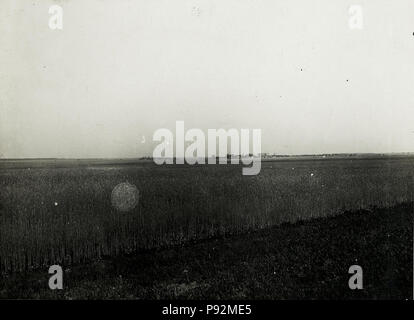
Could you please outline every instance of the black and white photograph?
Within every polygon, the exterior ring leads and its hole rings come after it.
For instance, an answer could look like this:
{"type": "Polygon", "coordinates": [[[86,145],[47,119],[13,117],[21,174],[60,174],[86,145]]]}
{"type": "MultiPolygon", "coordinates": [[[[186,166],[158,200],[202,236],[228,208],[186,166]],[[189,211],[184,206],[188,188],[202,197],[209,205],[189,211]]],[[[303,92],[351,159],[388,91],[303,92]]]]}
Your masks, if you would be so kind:
{"type": "Polygon", "coordinates": [[[129,300],[153,303],[153,318],[207,318],[217,315],[243,315],[246,319],[261,311],[256,302],[327,300],[413,300],[414,132],[414,0],[0,0],[0,300],[129,300]]]}

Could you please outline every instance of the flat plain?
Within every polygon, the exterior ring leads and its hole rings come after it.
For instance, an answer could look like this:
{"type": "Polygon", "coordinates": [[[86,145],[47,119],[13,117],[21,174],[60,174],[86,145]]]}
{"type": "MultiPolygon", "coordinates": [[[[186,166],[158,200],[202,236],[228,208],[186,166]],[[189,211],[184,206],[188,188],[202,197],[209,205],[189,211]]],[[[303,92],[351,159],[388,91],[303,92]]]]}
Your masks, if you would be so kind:
{"type": "MultiPolygon", "coordinates": [[[[168,165],[158,166],[149,161],[125,160],[1,160],[0,165],[0,269],[3,277],[12,283],[18,276],[33,274],[53,264],[59,264],[69,268],[125,257],[138,256],[144,252],[156,252],[217,239],[239,237],[243,239],[246,252],[250,252],[248,235],[263,230],[272,230],[277,233],[272,241],[280,241],[280,234],[285,234],[287,239],[293,238],[283,230],[304,222],[322,226],[354,212],[364,212],[371,218],[360,218],[366,223],[376,216],[368,214],[385,208],[389,217],[378,219],[392,227],[395,212],[396,223],[406,237],[398,239],[399,253],[412,249],[412,225],[406,225],[412,218],[414,158],[409,156],[383,156],[385,157],[316,159],[308,158],[282,159],[262,162],[262,170],[258,176],[242,176],[240,165],[168,165]],[[139,201],[133,209],[123,213],[112,206],[111,199],[112,190],[123,181],[136,186],[139,192],[139,201]],[[405,206],[401,218],[401,205],[405,206]]],[[[348,231],[343,233],[345,243],[333,245],[330,250],[339,250],[355,237],[351,235],[353,226],[349,225],[348,231]]],[[[379,230],[379,224],[363,225],[368,235],[379,230]]],[[[219,259],[226,259],[229,255],[228,250],[222,250],[219,259]]],[[[412,265],[403,276],[412,279],[412,265]]],[[[318,228],[310,228],[316,237],[320,237],[318,228]]],[[[144,297],[157,298],[157,296],[146,293],[144,297]]],[[[318,246],[314,242],[313,250],[318,253],[318,246]]],[[[14,292],[9,288],[5,294],[14,292]]],[[[382,239],[385,234],[377,234],[382,239]]]]}

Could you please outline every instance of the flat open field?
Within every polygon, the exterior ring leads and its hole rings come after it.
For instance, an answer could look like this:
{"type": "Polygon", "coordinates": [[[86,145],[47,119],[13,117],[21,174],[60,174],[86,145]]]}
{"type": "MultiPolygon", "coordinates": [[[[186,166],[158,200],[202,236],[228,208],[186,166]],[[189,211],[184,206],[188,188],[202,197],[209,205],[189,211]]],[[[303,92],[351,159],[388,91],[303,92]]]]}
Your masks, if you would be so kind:
{"type": "Polygon", "coordinates": [[[413,269],[413,203],[386,209],[362,210],[333,217],[284,224],[245,234],[226,237],[219,237],[158,250],[151,250],[135,254],[109,257],[91,263],[64,267],[64,290],[50,290],[47,285],[49,277],[47,268],[32,272],[17,273],[0,278],[0,298],[87,299],[401,299],[412,299],[413,269]],[[348,267],[356,263],[363,268],[363,290],[350,290],[348,286],[348,267]]]}
{"type": "Polygon", "coordinates": [[[387,208],[403,203],[413,203],[414,157],[386,157],[365,159],[306,159],[282,160],[262,162],[262,170],[258,176],[242,176],[240,165],[206,165],[202,166],[174,165],[158,166],[148,161],[84,160],[0,161],[0,271],[4,274],[47,267],[53,264],[69,265],[97,261],[105,257],[176,245],[219,236],[228,236],[278,225],[282,223],[332,216],[349,211],[379,207],[387,208]],[[111,193],[115,186],[126,181],[136,186],[139,191],[139,201],[136,207],[128,212],[120,212],[111,205],[111,193]]]}

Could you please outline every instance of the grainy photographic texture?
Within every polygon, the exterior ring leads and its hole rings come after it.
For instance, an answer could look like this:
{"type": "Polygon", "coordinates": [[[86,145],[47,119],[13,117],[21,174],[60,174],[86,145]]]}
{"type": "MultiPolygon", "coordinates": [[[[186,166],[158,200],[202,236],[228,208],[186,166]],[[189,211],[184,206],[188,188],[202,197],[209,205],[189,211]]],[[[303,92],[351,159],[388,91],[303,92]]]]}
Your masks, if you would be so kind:
{"type": "Polygon", "coordinates": [[[414,2],[410,0],[389,1],[221,0],[89,0],[85,1],[65,0],[1,0],[0,11],[0,299],[165,299],[173,302],[162,307],[162,315],[254,314],[249,304],[228,305],[231,300],[388,299],[413,299],[413,288],[414,84],[414,2]],[[227,301],[223,308],[212,304],[203,309],[180,309],[172,303],[179,299],[227,301]]]}

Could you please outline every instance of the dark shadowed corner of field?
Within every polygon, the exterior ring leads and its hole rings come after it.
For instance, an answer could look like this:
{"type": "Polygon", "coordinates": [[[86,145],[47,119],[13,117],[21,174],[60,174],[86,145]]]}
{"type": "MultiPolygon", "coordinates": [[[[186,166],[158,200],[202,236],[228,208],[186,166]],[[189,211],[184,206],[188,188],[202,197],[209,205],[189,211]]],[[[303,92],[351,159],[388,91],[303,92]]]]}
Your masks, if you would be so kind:
{"type": "Polygon", "coordinates": [[[213,239],[178,247],[103,260],[96,263],[65,268],[64,290],[52,291],[47,288],[48,271],[2,278],[0,297],[11,298],[122,299],[201,299],[205,298],[218,299],[412,299],[413,229],[413,203],[387,209],[374,209],[370,211],[348,212],[340,216],[282,225],[265,230],[227,238],[213,239]],[[348,286],[348,268],[354,264],[362,266],[364,290],[350,290],[348,286]]]}

